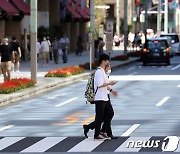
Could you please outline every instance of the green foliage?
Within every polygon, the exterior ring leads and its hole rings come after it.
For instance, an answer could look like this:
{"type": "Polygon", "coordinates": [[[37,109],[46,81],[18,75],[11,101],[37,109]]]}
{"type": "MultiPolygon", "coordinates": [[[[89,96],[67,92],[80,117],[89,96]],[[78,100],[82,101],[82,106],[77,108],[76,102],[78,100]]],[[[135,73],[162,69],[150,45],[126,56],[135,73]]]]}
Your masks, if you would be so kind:
{"type": "Polygon", "coordinates": [[[49,28],[47,28],[44,26],[40,26],[38,29],[38,37],[39,39],[43,39],[44,36],[48,36],[49,34],[49,28]]]}
{"type": "Polygon", "coordinates": [[[49,29],[50,36],[54,38],[55,37],[59,38],[62,37],[63,33],[62,26],[59,24],[55,25],[52,25],[49,29]]]}

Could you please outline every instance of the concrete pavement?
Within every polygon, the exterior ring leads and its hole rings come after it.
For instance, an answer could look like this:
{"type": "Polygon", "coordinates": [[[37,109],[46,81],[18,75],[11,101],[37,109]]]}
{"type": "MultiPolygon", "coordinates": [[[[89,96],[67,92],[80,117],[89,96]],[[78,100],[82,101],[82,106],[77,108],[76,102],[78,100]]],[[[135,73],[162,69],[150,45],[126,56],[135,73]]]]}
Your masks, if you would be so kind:
{"type": "MultiPolygon", "coordinates": [[[[56,69],[68,66],[72,66],[82,64],[89,62],[89,52],[83,52],[82,56],[77,56],[74,54],[69,54],[68,57],[68,63],[62,63],[62,60],[60,56],[59,59],[59,64],[54,64],[54,63],[53,59],[46,68],[43,65],[42,59],[39,60],[39,63],[37,75],[37,84],[33,87],[25,89],[22,90],[11,94],[1,94],[0,101],[0,106],[3,106],[16,101],[36,95],[61,86],[65,86],[72,83],[77,82],[83,79],[87,79],[87,78],[91,73],[93,71],[86,71],[82,74],[77,75],[65,78],[45,78],[44,75],[50,70],[56,69]]],[[[12,78],[26,77],[29,78],[31,77],[30,70],[30,62],[28,61],[26,62],[22,62],[20,68],[20,73],[15,73],[17,72],[12,73],[12,78]]],[[[125,61],[111,61],[111,64],[112,68],[117,68],[130,63],[135,62],[140,58],[129,58],[129,60],[125,61]]],[[[110,56],[113,57],[117,55],[122,55],[124,51],[120,50],[114,50],[111,54],[110,56]]],[[[3,82],[3,77],[1,74],[0,78],[0,82],[3,82]]]]}

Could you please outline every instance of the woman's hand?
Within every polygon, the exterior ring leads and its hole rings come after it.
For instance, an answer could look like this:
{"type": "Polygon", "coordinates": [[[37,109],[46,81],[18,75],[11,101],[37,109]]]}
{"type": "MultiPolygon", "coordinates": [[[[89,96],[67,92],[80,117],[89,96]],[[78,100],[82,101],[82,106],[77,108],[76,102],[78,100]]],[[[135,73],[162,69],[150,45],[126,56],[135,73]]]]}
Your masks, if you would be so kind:
{"type": "Polygon", "coordinates": [[[111,93],[114,97],[118,96],[118,95],[117,91],[112,90],[111,93]]]}
{"type": "Polygon", "coordinates": [[[114,85],[118,82],[116,81],[111,81],[110,80],[109,85],[114,85]]]}

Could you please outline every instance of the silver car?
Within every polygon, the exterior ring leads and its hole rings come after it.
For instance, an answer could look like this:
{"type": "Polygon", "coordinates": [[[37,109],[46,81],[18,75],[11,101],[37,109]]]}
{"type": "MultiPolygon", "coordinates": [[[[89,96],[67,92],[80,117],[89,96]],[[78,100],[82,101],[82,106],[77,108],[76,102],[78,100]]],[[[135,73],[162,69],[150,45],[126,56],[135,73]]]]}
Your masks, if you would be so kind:
{"type": "Polygon", "coordinates": [[[171,49],[174,55],[175,54],[180,54],[180,46],[179,37],[177,33],[170,33],[166,34],[161,34],[161,37],[170,37],[171,39],[171,49]]]}

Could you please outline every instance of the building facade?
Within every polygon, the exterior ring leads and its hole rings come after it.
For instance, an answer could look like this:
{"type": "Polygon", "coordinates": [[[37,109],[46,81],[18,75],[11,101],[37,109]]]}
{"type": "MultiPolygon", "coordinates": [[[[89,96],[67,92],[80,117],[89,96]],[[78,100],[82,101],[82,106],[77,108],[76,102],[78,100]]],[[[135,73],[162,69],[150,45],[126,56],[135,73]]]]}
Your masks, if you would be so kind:
{"type": "MultiPolygon", "coordinates": [[[[76,42],[79,35],[83,37],[84,42],[84,46],[86,46],[87,38],[86,30],[87,26],[87,22],[89,22],[90,18],[90,11],[88,6],[86,0],[38,0],[38,23],[38,27],[43,26],[47,28],[48,28],[54,25],[61,25],[61,31],[66,34],[70,41],[69,51],[75,52],[76,48],[76,42]]],[[[27,33],[30,34],[30,0],[0,0],[0,38],[7,36],[11,37],[11,36],[15,35],[20,42],[23,37],[25,29],[27,33]]]]}

